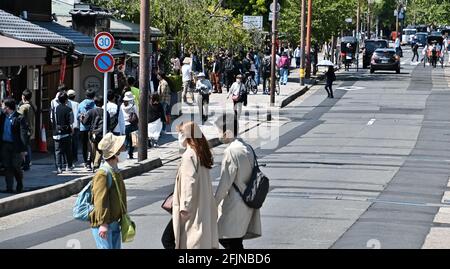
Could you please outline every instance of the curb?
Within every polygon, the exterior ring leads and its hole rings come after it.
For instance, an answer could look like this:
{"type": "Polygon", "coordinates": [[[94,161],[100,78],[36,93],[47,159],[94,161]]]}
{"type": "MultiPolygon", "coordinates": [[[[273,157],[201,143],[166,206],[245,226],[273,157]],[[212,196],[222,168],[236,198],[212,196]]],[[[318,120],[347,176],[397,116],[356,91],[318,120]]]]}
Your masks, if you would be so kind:
{"type": "MultiPolygon", "coordinates": [[[[52,203],[79,193],[89,181],[91,181],[94,175],[89,175],[69,181],[65,183],[49,187],[44,188],[34,191],[16,195],[2,199],[0,203],[0,217],[16,213],[38,207],[52,203]]],[[[122,171],[123,178],[126,179],[142,174],[162,166],[161,158],[156,158],[158,159],[147,160],[125,167],[122,171]]]]}
{"type": "Polygon", "coordinates": [[[312,86],[305,86],[300,90],[298,91],[284,99],[281,103],[280,108],[284,108],[285,107],[295,100],[299,97],[305,94],[311,87],[312,86]]]}

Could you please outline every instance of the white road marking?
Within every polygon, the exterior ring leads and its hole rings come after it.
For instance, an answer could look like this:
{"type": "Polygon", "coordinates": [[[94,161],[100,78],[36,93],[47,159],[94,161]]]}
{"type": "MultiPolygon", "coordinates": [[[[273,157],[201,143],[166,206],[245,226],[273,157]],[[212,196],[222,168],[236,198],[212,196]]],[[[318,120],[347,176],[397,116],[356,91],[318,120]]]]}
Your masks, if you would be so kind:
{"type": "Polygon", "coordinates": [[[340,90],[351,91],[362,90],[366,88],[364,87],[352,86],[348,86],[346,87],[339,87],[336,89],[340,90]]]}
{"type": "Polygon", "coordinates": [[[367,126],[369,126],[373,125],[376,120],[377,119],[371,119],[367,124],[367,126]]]}

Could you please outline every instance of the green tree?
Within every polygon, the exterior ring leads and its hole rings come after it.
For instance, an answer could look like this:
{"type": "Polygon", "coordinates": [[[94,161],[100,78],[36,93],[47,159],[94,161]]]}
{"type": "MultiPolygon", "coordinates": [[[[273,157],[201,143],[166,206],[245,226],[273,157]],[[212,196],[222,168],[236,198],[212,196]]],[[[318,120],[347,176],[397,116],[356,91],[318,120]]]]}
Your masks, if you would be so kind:
{"type": "Polygon", "coordinates": [[[409,0],[407,8],[407,23],[412,24],[422,24],[438,26],[441,25],[446,25],[450,24],[450,18],[447,16],[450,12],[450,0],[409,0]]]}
{"type": "MultiPolygon", "coordinates": [[[[332,1],[326,0],[313,0],[313,6],[312,29],[312,35],[313,39],[320,43],[330,40],[332,36],[336,36],[340,35],[340,32],[345,30],[352,31],[355,27],[354,23],[349,24],[345,22],[346,18],[352,18],[355,23],[356,19],[356,0],[336,0],[332,1]]],[[[300,18],[301,0],[285,0],[283,2],[280,21],[280,31],[287,34],[286,39],[292,43],[298,43],[300,39],[300,18]]]]}

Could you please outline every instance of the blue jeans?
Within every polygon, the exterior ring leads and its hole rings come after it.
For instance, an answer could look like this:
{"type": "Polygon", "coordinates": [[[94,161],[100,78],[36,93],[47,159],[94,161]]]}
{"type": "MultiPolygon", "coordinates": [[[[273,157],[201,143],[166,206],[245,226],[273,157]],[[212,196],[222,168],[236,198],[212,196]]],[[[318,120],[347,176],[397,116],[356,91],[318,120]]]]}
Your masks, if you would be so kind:
{"type": "MultiPolygon", "coordinates": [[[[163,102],[161,103],[164,111],[164,116],[166,120],[168,118],[166,117],[171,115],[170,104],[166,103],[167,102],[163,102]]],[[[165,120],[163,123],[163,126],[162,130],[166,131],[167,122],[165,120]]]]}
{"type": "Polygon", "coordinates": [[[99,227],[95,228],[91,228],[92,233],[98,249],[121,249],[121,236],[120,227],[119,223],[117,221],[110,223],[108,226],[107,238],[105,239],[101,238],[98,233],[99,233],[99,227]]]}
{"type": "Polygon", "coordinates": [[[133,125],[129,124],[131,125],[126,125],[125,128],[126,139],[125,143],[128,149],[128,153],[129,157],[132,157],[134,152],[134,147],[132,146],[132,142],[131,133],[139,129],[138,128],[136,125],[133,125]]]}
{"type": "Polygon", "coordinates": [[[261,82],[261,77],[259,69],[259,67],[258,67],[256,72],[255,75],[255,80],[257,85],[259,86],[261,82]]]}
{"type": "Polygon", "coordinates": [[[288,76],[289,72],[288,68],[281,68],[280,72],[281,78],[280,84],[281,82],[282,86],[283,84],[286,85],[288,81],[288,76]]]}

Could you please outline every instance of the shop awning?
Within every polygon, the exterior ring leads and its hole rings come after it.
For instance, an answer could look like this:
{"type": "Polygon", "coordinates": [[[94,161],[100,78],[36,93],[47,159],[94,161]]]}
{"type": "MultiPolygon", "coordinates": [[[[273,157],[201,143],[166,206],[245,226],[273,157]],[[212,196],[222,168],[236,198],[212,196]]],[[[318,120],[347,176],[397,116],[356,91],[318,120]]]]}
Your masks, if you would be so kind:
{"type": "Polygon", "coordinates": [[[47,48],[3,36],[0,36],[0,67],[13,66],[18,66],[45,65],[46,49],[47,48]]]}
{"type": "Polygon", "coordinates": [[[43,46],[52,46],[61,48],[65,49],[69,49],[73,47],[73,42],[66,38],[44,28],[15,16],[0,9],[0,34],[19,40],[30,43],[43,46]]]}
{"type": "MultiPolygon", "coordinates": [[[[75,45],[74,51],[76,54],[91,58],[95,57],[99,52],[93,45],[93,39],[89,36],[83,34],[68,27],[66,27],[54,22],[35,22],[37,25],[64,37],[70,40],[72,40],[75,45]]],[[[109,52],[116,57],[124,56],[126,54],[121,50],[113,49],[109,52]]]]}
{"type": "MultiPolygon", "coordinates": [[[[126,51],[129,57],[131,52],[131,54],[139,54],[140,48],[140,41],[136,41],[120,40],[118,44],[118,46],[121,50],[126,51]]],[[[150,42],[149,47],[149,53],[152,53],[153,51],[153,46],[150,42]]]]}

